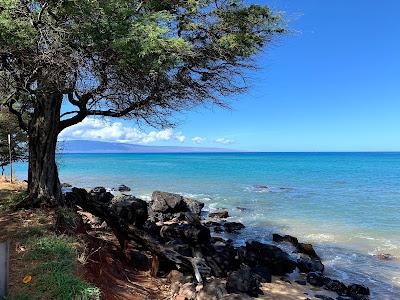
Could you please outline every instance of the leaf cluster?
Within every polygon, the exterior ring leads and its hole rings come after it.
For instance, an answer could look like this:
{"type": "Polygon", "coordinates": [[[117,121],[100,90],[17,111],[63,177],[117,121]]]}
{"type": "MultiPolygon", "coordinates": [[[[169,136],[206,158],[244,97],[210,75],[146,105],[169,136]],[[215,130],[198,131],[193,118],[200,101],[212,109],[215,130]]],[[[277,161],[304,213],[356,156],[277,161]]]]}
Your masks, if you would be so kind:
{"type": "Polygon", "coordinates": [[[50,95],[58,94],[64,103],[71,103],[75,107],[61,116],[60,131],[83,120],[87,116],[129,117],[155,125],[163,125],[172,113],[204,103],[225,105],[224,96],[242,92],[247,88],[244,76],[246,69],[254,67],[253,59],[275,36],[286,32],[282,18],[266,6],[244,4],[239,0],[165,0],[159,1],[139,0],[0,0],[0,102],[17,115],[21,127],[29,128],[29,119],[42,105],[53,105],[50,95]]]}

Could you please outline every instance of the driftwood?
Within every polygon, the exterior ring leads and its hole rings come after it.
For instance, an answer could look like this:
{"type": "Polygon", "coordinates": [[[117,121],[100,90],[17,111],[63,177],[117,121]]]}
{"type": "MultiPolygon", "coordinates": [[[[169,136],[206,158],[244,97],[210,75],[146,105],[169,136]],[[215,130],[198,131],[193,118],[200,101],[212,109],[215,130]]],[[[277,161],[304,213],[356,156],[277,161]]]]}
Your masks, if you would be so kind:
{"type": "Polygon", "coordinates": [[[130,226],[104,203],[97,201],[88,195],[86,191],[82,189],[73,189],[73,193],[67,194],[67,201],[71,201],[83,209],[104,220],[111,228],[120,243],[123,253],[129,241],[134,241],[155,255],[175,265],[179,269],[193,272],[198,282],[202,282],[202,278],[200,272],[202,269],[201,263],[202,259],[184,256],[175,251],[174,247],[162,244],[162,243],[154,238],[145,231],[134,226],[130,226]]]}

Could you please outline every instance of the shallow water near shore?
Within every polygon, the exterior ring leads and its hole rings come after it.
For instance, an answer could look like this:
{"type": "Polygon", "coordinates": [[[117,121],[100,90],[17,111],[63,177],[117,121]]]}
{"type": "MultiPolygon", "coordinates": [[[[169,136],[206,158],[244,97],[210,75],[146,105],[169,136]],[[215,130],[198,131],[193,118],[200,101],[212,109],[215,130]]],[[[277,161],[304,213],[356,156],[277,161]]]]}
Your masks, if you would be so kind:
{"type": "MultiPolygon", "coordinates": [[[[153,190],[158,190],[181,193],[205,202],[207,211],[227,207],[233,220],[239,220],[247,226],[240,235],[234,236],[238,244],[249,238],[270,241],[273,232],[295,235],[302,241],[313,243],[323,260],[328,275],[350,283],[361,283],[370,287],[373,299],[400,299],[400,153],[227,153],[203,154],[62,154],[58,156],[61,180],[82,187],[104,186],[110,188],[122,184],[132,187],[132,194],[148,200],[153,190]],[[377,258],[377,254],[390,254],[393,259],[383,260],[377,258]]],[[[17,177],[26,178],[26,165],[17,165],[17,177]]]]}

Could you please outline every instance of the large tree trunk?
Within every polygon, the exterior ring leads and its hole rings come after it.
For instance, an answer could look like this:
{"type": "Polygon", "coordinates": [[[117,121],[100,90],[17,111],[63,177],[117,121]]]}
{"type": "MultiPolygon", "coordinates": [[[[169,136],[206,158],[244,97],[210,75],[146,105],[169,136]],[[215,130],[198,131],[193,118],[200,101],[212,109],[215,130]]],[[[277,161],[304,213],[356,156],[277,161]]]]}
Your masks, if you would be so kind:
{"type": "Polygon", "coordinates": [[[29,124],[29,158],[28,181],[28,186],[29,196],[25,202],[25,206],[35,207],[42,206],[48,206],[63,205],[63,200],[56,162],[56,152],[57,138],[59,133],[60,113],[62,101],[62,94],[52,94],[47,97],[40,100],[34,111],[33,116],[29,124]]]}

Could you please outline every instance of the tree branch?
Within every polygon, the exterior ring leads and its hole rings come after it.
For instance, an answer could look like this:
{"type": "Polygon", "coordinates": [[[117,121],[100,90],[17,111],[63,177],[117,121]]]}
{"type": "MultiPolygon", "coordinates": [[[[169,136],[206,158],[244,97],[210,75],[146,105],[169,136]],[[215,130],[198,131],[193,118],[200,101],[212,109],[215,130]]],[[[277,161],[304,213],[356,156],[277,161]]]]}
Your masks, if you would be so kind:
{"type": "Polygon", "coordinates": [[[26,133],[28,130],[28,126],[23,119],[23,117],[22,112],[19,111],[12,106],[17,102],[17,101],[19,97],[19,92],[17,92],[16,95],[16,99],[14,98],[10,99],[5,105],[7,106],[9,111],[16,116],[20,127],[21,127],[22,131],[23,129],[26,133]]]}

